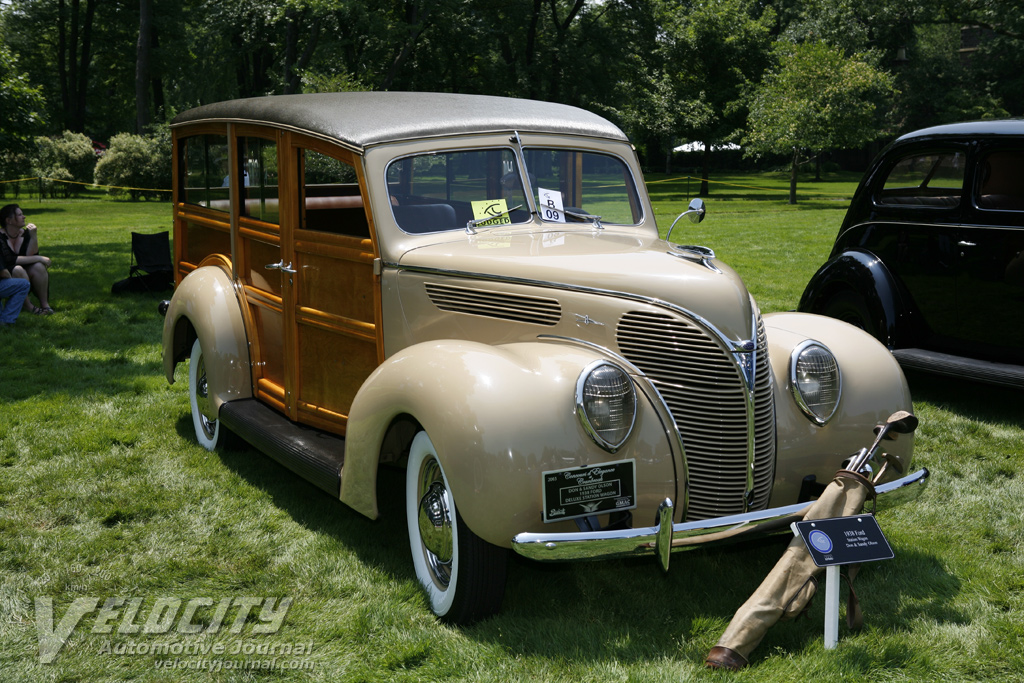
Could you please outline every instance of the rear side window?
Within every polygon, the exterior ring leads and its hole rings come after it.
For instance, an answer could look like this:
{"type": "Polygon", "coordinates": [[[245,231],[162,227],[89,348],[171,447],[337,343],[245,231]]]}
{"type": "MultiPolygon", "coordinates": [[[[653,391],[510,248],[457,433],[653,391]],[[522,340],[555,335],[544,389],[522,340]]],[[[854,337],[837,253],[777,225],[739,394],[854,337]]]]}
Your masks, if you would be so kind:
{"type": "Polygon", "coordinates": [[[187,203],[226,212],[230,210],[228,181],[229,177],[228,144],[226,136],[216,135],[196,135],[183,140],[179,150],[181,171],[185,176],[179,184],[181,200],[187,203]]]}
{"type": "Polygon", "coordinates": [[[981,209],[1024,211],[1024,150],[1002,150],[989,153],[981,159],[978,168],[978,176],[976,204],[981,209]]]}
{"type": "Polygon", "coordinates": [[[965,153],[958,151],[949,151],[907,155],[900,159],[890,170],[877,201],[884,205],[898,205],[944,207],[951,208],[959,205],[964,179],[965,153]]]}
{"type": "Polygon", "coordinates": [[[279,224],[279,203],[277,146],[273,140],[254,137],[239,138],[239,159],[242,165],[242,186],[244,214],[253,218],[272,224],[279,224]]]}

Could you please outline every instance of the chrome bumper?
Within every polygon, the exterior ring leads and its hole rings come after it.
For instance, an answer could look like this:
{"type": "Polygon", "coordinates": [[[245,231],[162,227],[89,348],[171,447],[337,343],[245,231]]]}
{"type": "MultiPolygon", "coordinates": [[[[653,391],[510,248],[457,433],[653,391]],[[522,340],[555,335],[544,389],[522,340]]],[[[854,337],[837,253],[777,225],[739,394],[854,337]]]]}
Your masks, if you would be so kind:
{"type": "MultiPolygon", "coordinates": [[[[700,521],[672,524],[672,503],[667,498],[659,508],[657,524],[651,527],[609,531],[562,533],[521,533],[512,540],[512,550],[525,557],[541,561],[600,559],[655,554],[663,569],[667,570],[671,551],[689,549],[726,542],[733,542],[790,530],[790,524],[801,519],[812,503],[804,503],[700,521]]],[[[879,507],[891,507],[916,499],[923,491],[930,475],[926,468],[876,488],[879,507]]]]}

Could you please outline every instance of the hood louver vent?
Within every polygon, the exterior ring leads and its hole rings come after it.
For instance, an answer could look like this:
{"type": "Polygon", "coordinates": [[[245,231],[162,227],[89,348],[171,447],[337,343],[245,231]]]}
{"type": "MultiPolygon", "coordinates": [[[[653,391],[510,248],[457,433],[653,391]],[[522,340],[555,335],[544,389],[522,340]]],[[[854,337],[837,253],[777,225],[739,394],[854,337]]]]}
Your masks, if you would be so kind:
{"type": "Polygon", "coordinates": [[[561,316],[561,306],[557,300],[545,298],[519,295],[502,292],[429,283],[425,287],[431,301],[440,310],[512,321],[549,326],[557,325],[561,316]]]}

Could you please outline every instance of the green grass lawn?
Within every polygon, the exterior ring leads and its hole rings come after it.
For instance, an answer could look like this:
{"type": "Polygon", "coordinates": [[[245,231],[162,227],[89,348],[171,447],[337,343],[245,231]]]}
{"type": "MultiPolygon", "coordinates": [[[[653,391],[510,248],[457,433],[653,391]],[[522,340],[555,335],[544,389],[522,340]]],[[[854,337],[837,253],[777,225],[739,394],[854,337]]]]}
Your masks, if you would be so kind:
{"type": "MultiPolygon", "coordinates": [[[[44,253],[52,257],[52,317],[23,316],[14,328],[1,333],[3,412],[0,422],[0,681],[541,681],[545,682],[734,680],[955,681],[1024,680],[1024,571],[1020,546],[1024,533],[1024,420],[1019,393],[911,375],[919,427],[916,462],[933,470],[932,486],[916,504],[881,514],[880,520],[897,557],[864,568],[857,582],[867,626],[855,634],[841,627],[839,648],[827,652],[822,645],[823,599],[816,600],[808,618],[775,626],[754,654],[751,668],[736,675],[706,671],[702,661],[737,609],[781,555],[786,539],[675,555],[667,576],[650,560],[544,565],[513,558],[502,614],[467,629],[452,628],[434,620],[413,574],[406,541],[401,472],[383,472],[382,520],[369,521],[252,450],[207,453],[194,442],[183,366],[173,386],[162,377],[158,294],[112,297],[109,286],[128,274],[131,229],[152,232],[171,228],[169,204],[83,199],[21,203],[30,221],[38,224],[44,253]],[[49,664],[40,663],[39,605],[51,602],[56,633],[77,599],[117,600],[104,618],[87,613],[49,664]],[[163,607],[205,598],[193,623],[210,624],[222,604],[224,627],[199,634],[180,634],[163,607]],[[285,596],[293,599],[282,626],[271,635],[255,632],[259,610],[285,596]],[[277,670],[162,669],[165,660],[187,666],[203,661],[264,662],[277,658],[277,670]],[[229,629],[246,597],[257,607],[237,634],[229,629]],[[223,648],[224,655],[173,654],[173,648],[223,648]]],[[[712,189],[705,222],[677,226],[674,241],[709,246],[743,275],[765,312],[794,308],[805,283],[827,255],[857,178],[800,184],[807,201],[788,206],[783,175],[729,175],[729,180],[770,191],[712,189]]],[[[684,184],[653,175],[650,188],[663,232],[688,201],[684,184]]]]}

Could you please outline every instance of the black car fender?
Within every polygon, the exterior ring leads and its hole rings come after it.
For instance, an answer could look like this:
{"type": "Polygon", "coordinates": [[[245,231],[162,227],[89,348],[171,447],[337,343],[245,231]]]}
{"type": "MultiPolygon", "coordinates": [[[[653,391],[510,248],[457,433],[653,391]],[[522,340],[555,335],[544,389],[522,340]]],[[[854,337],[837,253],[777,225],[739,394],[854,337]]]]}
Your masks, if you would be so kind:
{"type": "Polygon", "coordinates": [[[800,300],[798,311],[832,316],[836,301],[855,302],[863,307],[863,322],[858,324],[890,349],[900,346],[901,341],[896,322],[910,314],[897,282],[890,271],[877,256],[864,250],[850,249],[842,252],[829,259],[810,280],[800,300]]]}

